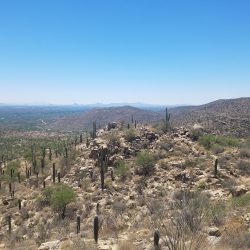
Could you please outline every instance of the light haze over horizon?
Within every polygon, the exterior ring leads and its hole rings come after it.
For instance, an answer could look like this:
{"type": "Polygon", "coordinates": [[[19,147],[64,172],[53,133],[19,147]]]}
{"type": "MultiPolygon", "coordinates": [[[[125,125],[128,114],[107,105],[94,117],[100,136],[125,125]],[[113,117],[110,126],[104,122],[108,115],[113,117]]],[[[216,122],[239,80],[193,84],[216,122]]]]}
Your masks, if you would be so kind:
{"type": "Polygon", "coordinates": [[[208,1],[192,0],[188,1],[182,0],[175,1],[159,0],[103,0],[82,1],[78,0],[70,1],[56,0],[50,1],[15,0],[0,2],[0,103],[13,104],[58,104],[123,103],[143,103],[167,105],[184,104],[202,104],[219,99],[250,97],[250,0],[212,0],[208,1]]]}

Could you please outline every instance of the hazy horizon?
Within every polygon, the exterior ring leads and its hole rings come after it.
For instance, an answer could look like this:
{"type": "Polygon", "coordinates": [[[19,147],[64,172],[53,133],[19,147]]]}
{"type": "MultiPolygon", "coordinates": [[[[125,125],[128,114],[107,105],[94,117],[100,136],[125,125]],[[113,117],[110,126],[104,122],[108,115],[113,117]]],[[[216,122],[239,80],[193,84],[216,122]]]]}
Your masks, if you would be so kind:
{"type": "Polygon", "coordinates": [[[72,1],[16,1],[0,2],[0,103],[13,104],[48,104],[61,105],[107,103],[143,103],[157,105],[200,105],[220,99],[238,98],[244,96],[250,96],[250,17],[249,13],[250,2],[245,0],[200,1],[196,0],[172,2],[168,1],[114,1],[101,1],[95,0],[88,2],[78,0],[72,1]]]}

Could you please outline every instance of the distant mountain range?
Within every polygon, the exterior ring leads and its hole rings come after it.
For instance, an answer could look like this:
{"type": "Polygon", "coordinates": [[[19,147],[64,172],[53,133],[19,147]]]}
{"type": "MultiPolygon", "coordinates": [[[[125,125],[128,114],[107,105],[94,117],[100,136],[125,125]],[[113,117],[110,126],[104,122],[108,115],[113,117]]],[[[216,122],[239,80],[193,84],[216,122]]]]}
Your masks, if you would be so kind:
{"type": "MultiPolygon", "coordinates": [[[[140,122],[147,123],[157,122],[165,118],[165,106],[135,103],[137,107],[133,107],[128,105],[122,106],[123,103],[115,103],[111,104],[104,104],[76,105],[58,106],[54,105],[50,106],[0,106],[0,128],[28,128],[44,130],[50,129],[55,130],[80,130],[92,127],[93,121],[97,121],[97,125],[105,126],[108,122],[119,121],[130,122],[133,114],[134,119],[140,122]]],[[[193,106],[168,107],[171,114],[171,121],[174,126],[181,126],[190,127],[197,123],[204,127],[204,129],[211,133],[222,134],[229,134],[239,136],[250,136],[250,97],[244,98],[219,100],[203,105],[193,106]]]]}

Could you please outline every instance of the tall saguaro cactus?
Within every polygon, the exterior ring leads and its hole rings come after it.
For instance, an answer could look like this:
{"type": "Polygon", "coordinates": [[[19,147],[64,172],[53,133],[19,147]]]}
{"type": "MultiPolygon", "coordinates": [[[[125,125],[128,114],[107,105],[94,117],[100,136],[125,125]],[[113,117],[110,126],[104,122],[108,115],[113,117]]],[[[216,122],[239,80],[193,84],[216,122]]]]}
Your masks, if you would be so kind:
{"type": "Polygon", "coordinates": [[[97,244],[98,241],[99,227],[99,219],[97,214],[94,218],[94,239],[97,244]]]}
{"type": "Polygon", "coordinates": [[[166,115],[165,113],[166,117],[165,119],[166,125],[166,131],[168,131],[170,127],[170,113],[169,115],[168,110],[166,106],[166,115]]]}
{"type": "Polygon", "coordinates": [[[96,125],[96,121],[93,122],[93,126],[92,137],[93,139],[96,138],[96,132],[97,128],[96,125]]]}
{"type": "Polygon", "coordinates": [[[217,177],[218,171],[218,158],[216,158],[214,164],[214,176],[217,177]]]}
{"type": "Polygon", "coordinates": [[[52,172],[53,176],[53,183],[55,183],[56,173],[55,167],[55,163],[53,163],[53,168],[52,172]]]}
{"type": "Polygon", "coordinates": [[[10,235],[11,233],[11,228],[12,230],[11,221],[11,217],[9,214],[7,218],[8,224],[8,231],[10,235]]]}
{"type": "Polygon", "coordinates": [[[80,232],[80,217],[78,214],[77,219],[77,231],[76,229],[78,235],[80,232]]]}

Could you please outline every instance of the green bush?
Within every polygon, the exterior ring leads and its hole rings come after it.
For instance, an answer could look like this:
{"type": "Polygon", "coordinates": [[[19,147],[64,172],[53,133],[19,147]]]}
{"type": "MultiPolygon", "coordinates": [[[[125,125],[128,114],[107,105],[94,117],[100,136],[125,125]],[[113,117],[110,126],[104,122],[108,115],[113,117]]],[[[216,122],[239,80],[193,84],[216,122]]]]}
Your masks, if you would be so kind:
{"type": "Polygon", "coordinates": [[[166,123],[166,121],[165,120],[161,120],[161,121],[153,125],[153,127],[156,131],[158,134],[162,134],[167,132],[166,123]]]}
{"type": "Polygon", "coordinates": [[[233,205],[236,206],[241,207],[245,206],[250,205],[250,193],[247,193],[238,197],[234,197],[232,200],[233,205]]]}
{"type": "Polygon", "coordinates": [[[238,142],[237,138],[231,137],[221,136],[209,134],[208,135],[204,135],[199,138],[199,143],[205,147],[207,149],[211,149],[214,145],[223,147],[235,147],[239,145],[239,140],[238,142]]]}
{"type": "Polygon", "coordinates": [[[201,130],[199,129],[192,129],[190,132],[190,136],[192,140],[197,141],[203,134],[201,130]]]}
{"type": "Polygon", "coordinates": [[[238,168],[242,173],[246,174],[250,174],[250,162],[241,160],[238,164],[238,168]]]}
{"type": "Polygon", "coordinates": [[[129,169],[125,161],[123,160],[122,160],[118,161],[118,162],[115,169],[115,173],[119,176],[120,176],[122,180],[124,180],[128,177],[129,173],[129,169]]]}
{"type": "Polygon", "coordinates": [[[154,166],[156,161],[154,155],[147,151],[142,151],[138,153],[136,157],[136,163],[139,167],[138,172],[138,174],[147,176],[151,174],[154,170],[154,166]]]}
{"type": "Polygon", "coordinates": [[[60,212],[62,218],[64,219],[65,216],[66,206],[70,203],[74,201],[76,196],[72,188],[64,184],[57,184],[57,185],[53,187],[49,187],[44,190],[44,194],[48,202],[55,210],[60,212]]]}
{"type": "Polygon", "coordinates": [[[127,129],[125,133],[125,137],[126,141],[131,142],[135,139],[136,135],[136,131],[133,129],[127,129]]]}

